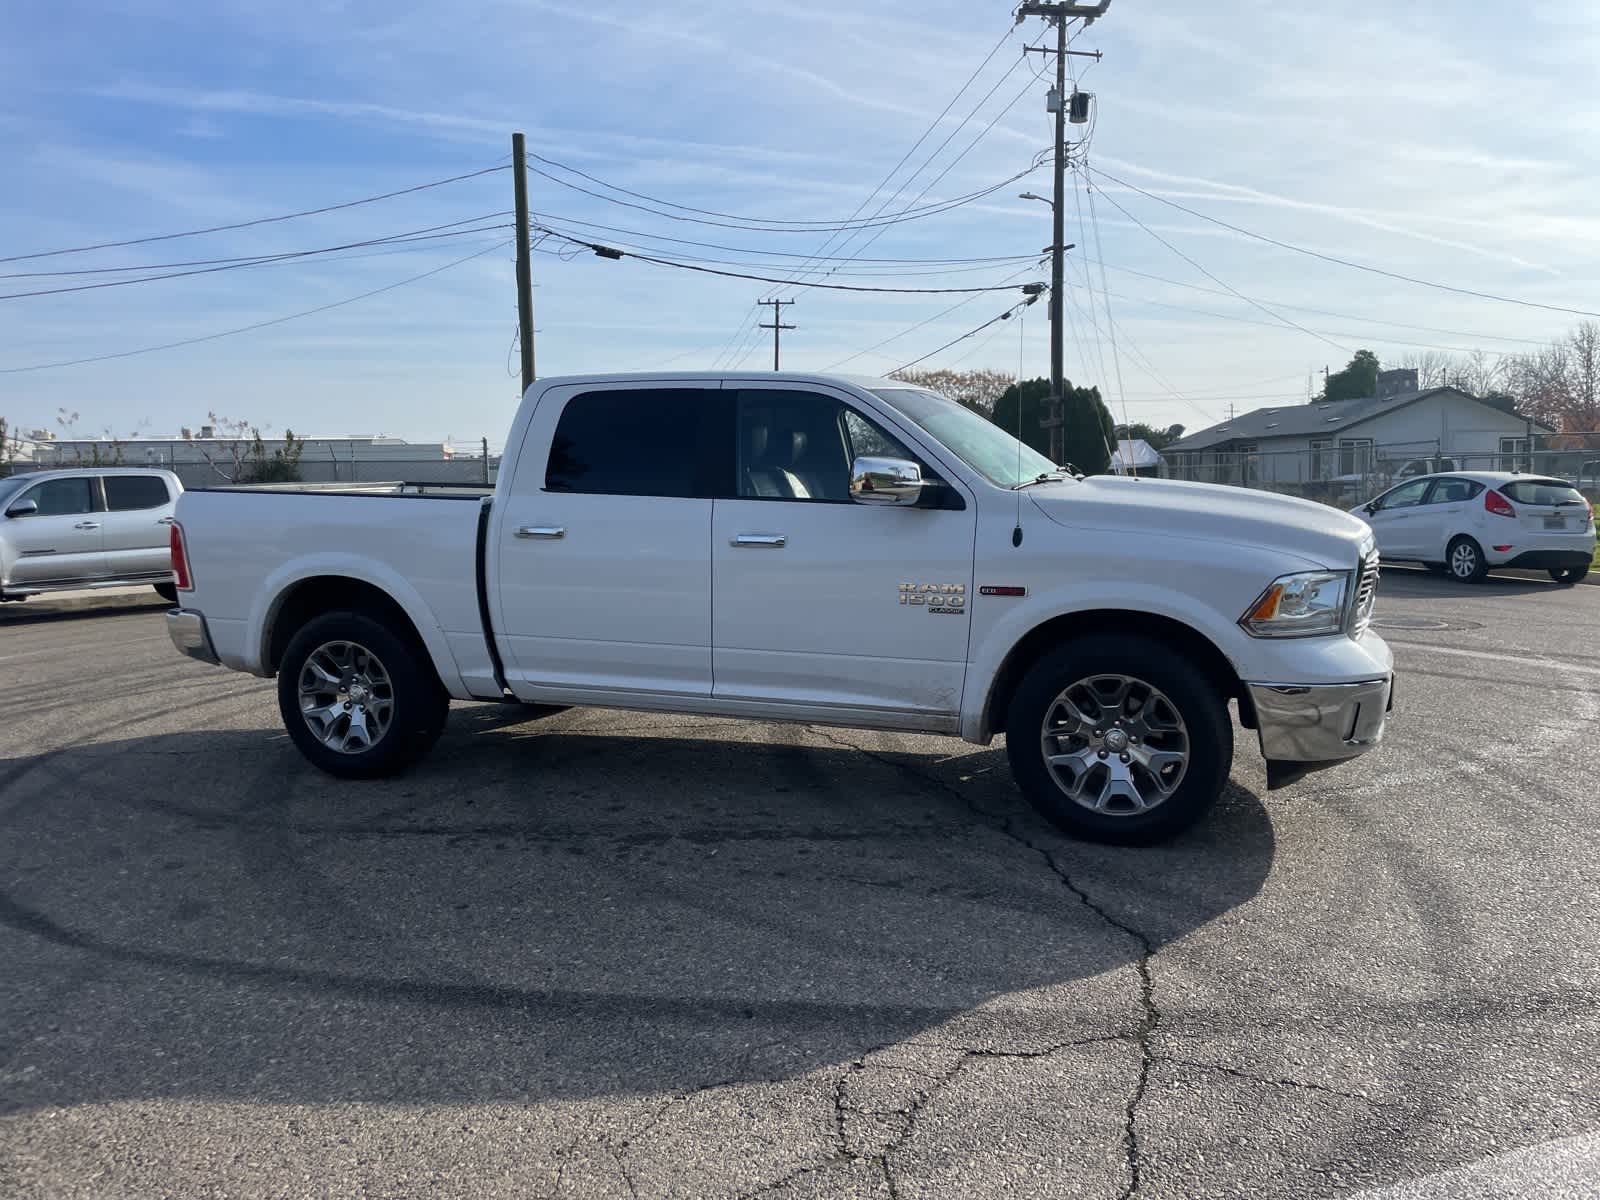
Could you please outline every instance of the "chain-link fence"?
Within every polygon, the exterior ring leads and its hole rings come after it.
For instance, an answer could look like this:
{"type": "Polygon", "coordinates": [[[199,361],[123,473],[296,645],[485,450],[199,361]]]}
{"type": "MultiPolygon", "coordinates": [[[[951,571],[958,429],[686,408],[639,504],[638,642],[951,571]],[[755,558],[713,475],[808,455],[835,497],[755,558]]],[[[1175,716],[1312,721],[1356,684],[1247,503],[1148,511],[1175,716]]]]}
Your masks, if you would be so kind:
{"type": "Polygon", "coordinates": [[[1503,437],[1495,450],[1454,451],[1437,441],[1380,444],[1369,439],[1347,439],[1325,446],[1283,450],[1240,449],[1166,452],[1164,456],[1167,477],[1269,490],[1348,508],[1405,479],[1424,474],[1449,471],[1517,471],[1564,478],[1588,493],[1600,493],[1600,433],[1503,437]]]}
{"type": "MultiPolygon", "coordinates": [[[[294,480],[307,483],[357,483],[406,482],[494,485],[501,460],[499,454],[423,458],[374,453],[370,447],[339,447],[323,453],[304,452],[290,472],[294,480]]],[[[247,457],[237,456],[228,448],[202,452],[186,450],[181,442],[178,449],[145,454],[140,447],[124,448],[120,455],[109,445],[94,455],[64,455],[44,450],[35,460],[0,464],[0,477],[38,470],[72,467],[117,467],[153,468],[174,471],[186,488],[222,487],[235,483],[255,483],[262,478],[262,465],[247,457]]]]}

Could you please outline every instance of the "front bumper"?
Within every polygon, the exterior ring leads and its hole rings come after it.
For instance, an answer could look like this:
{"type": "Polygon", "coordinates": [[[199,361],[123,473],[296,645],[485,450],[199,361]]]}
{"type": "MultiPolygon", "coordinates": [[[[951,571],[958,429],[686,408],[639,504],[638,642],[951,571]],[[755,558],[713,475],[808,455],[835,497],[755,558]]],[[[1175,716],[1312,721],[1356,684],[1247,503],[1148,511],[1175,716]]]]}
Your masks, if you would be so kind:
{"type": "Polygon", "coordinates": [[[1248,683],[1255,714],[1261,748],[1268,764],[1268,788],[1282,787],[1311,771],[1331,766],[1370,750],[1381,742],[1388,712],[1392,706],[1393,673],[1379,679],[1347,684],[1298,685],[1275,683],[1248,683]]]}
{"type": "Polygon", "coordinates": [[[220,660],[213,646],[204,616],[199,611],[184,609],[173,609],[166,614],[168,633],[175,647],[187,656],[209,664],[219,664],[220,660]]]}

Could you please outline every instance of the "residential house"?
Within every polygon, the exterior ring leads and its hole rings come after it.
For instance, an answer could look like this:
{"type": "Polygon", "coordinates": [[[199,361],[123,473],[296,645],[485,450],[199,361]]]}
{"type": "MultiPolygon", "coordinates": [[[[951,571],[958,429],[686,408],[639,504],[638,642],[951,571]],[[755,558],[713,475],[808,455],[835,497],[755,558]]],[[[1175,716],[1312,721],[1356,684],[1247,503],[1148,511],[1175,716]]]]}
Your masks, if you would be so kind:
{"type": "Polygon", "coordinates": [[[1449,459],[1457,469],[1531,469],[1535,439],[1552,431],[1549,426],[1499,407],[1453,387],[1418,389],[1414,370],[1381,371],[1377,395],[1341,401],[1294,404],[1254,410],[1182,438],[1163,450],[1170,474],[1176,477],[1311,493],[1334,490],[1337,482],[1366,486],[1436,467],[1439,459],[1449,459]]]}

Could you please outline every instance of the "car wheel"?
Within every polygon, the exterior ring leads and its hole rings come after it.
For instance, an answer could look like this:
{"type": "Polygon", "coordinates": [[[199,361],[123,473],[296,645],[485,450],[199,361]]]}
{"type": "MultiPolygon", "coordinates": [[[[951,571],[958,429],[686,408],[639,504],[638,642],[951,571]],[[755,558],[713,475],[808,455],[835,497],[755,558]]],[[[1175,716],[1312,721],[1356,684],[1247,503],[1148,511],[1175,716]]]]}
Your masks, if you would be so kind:
{"type": "Polygon", "coordinates": [[[168,602],[176,604],[178,601],[178,592],[175,583],[163,583],[154,585],[154,590],[164,599],[168,602]]]}
{"type": "Polygon", "coordinates": [[[1549,568],[1549,575],[1555,582],[1567,585],[1575,584],[1585,578],[1589,572],[1590,567],[1586,564],[1574,567],[1558,568],[1549,568]]]}
{"type": "Polygon", "coordinates": [[[1024,677],[1008,708],[1007,754],[1017,783],[1033,807],[1064,832],[1081,839],[1120,844],[1146,844],[1169,838],[1199,820],[1217,800],[1232,762],[1233,732],[1225,697],[1199,668],[1164,644],[1137,636],[1116,634],[1069,642],[1042,658],[1024,677]]]}
{"type": "Polygon", "coordinates": [[[1488,570],[1482,549],[1474,539],[1463,535],[1456,538],[1450,543],[1447,552],[1447,566],[1451,577],[1462,582],[1478,582],[1484,578],[1488,570]]]}
{"type": "Polygon", "coordinates": [[[325,614],[307,623],[291,638],[278,669],[279,708],[289,736],[309,761],[329,774],[349,778],[376,778],[401,771],[427,752],[443,730],[448,711],[448,696],[438,681],[423,648],[382,621],[364,613],[344,611],[325,614]]]}

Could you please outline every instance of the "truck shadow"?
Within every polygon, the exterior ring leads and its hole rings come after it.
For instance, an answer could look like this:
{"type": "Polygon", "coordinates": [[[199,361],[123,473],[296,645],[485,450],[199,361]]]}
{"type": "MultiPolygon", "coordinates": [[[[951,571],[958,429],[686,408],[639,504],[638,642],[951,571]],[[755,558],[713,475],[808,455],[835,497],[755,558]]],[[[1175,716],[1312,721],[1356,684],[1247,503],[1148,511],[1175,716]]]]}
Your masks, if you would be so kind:
{"type": "Polygon", "coordinates": [[[407,777],[343,784],[310,770],[276,730],[221,731],[150,736],[0,761],[0,951],[24,983],[0,1009],[0,1069],[25,1045],[27,1071],[9,1071],[4,1110],[167,1095],[247,1101],[430,1103],[680,1093],[715,1082],[790,1077],[916,1036],[986,1044],[1002,1007],[1039,1042],[1128,1031],[1135,1023],[1139,943],[1108,915],[1161,947],[1255,896],[1273,863],[1273,829],[1257,797],[1233,785],[1208,823],[1170,845],[1137,851],[1061,840],[1019,803],[1001,753],[944,741],[575,709],[530,724],[504,709],[459,706],[437,751],[407,777]],[[1044,1004],[1017,994],[1066,985],[1072,990],[1044,1004]]]}

